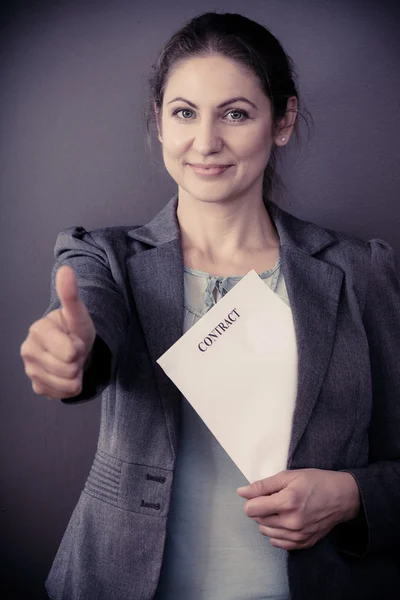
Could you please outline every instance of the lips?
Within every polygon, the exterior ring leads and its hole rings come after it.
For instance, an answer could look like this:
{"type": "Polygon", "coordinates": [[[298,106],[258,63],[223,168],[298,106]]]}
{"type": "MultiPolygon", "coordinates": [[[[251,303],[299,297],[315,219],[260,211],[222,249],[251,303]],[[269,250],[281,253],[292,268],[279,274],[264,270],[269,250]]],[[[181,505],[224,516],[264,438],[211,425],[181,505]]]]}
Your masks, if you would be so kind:
{"type": "Polygon", "coordinates": [[[215,167],[206,167],[206,168],[193,165],[189,164],[194,171],[199,175],[207,176],[209,177],[219,175],[226,171],[231,165],[215,167]]]}
{"type": "Polygon", "coordinates": [[[204,177],[215,177],[219,175],[221,175],[230,168],[230,166],[224,167],[209,167],[205,169],[204,168],[196,167],[192,165],[190,165],[190,166],[196,174],[201,176],[204,177]]]}
{"type": "Polygon", "coordinates": [[[232,165],[226,164],[213,164],[207,165],[192,163],[187,163],[192,166],[203,169],[212,168],[226,168],[232,165]]]}

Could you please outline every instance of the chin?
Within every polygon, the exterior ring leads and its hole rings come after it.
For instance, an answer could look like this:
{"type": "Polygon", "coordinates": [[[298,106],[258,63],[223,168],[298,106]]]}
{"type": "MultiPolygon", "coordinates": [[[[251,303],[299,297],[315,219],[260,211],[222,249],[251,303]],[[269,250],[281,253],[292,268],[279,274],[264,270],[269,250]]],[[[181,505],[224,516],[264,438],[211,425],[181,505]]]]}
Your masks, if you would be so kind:
{"type": "Polygon", "coordinates": [[[186,187],[181,186],[179,187],[180,195],[188,196],[195,201],[207,203],[213,203],[224,202],[228,201],[232,199],[232,194],[227,191],[200,189],[192,190],[186,187]]]}

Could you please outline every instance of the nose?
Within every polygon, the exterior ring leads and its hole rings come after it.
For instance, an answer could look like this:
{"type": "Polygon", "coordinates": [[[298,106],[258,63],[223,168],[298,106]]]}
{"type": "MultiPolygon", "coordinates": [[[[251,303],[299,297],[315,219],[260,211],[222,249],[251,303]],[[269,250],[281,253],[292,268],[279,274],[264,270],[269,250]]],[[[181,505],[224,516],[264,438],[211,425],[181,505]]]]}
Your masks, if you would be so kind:
{"type": "Polygon", "coordinates": [[[193,143],[193,148],[200,154],[204,155],[212,152],[216,152],[220,151],[224,143],[218,128],[212,120],[205,120],[195,128],[193,143]]]}

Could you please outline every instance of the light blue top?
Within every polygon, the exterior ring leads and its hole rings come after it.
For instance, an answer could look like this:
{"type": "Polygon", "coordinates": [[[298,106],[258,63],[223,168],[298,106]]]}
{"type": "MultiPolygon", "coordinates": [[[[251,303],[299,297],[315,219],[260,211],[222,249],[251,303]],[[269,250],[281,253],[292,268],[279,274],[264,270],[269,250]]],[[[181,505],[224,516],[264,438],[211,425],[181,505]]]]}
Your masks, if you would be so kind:
{"type": "MultiPolygon", "coordinates": [[[[167,529],[167,537],[160,578],[155,600],[290,600],[287,573],[287,552],[271,545],[268,538],[260,533],[257,523],[245,514],[243,508],[245,500],[237,495],[236,488],[249,483],[186,399],[182,399],[178,452],[167,529]]],[[[185,313],[184,333],[244,276],[217,277],[184,266],[185,313]]],[[[288,298],[279,260],[273,268],[260,274],[262,280],[289,305],[288,298]]]]}

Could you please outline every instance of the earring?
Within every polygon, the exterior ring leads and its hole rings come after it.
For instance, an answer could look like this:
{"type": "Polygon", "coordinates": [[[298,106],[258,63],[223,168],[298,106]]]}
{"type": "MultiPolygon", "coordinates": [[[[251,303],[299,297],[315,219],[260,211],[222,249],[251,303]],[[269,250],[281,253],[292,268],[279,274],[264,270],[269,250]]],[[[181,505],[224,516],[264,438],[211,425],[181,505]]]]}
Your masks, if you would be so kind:
{"type": "Polygon", "coordinates": [[[283,137],[282,136],[281,141],[285,141],[285,139],[287,138],[283,137]]]}

